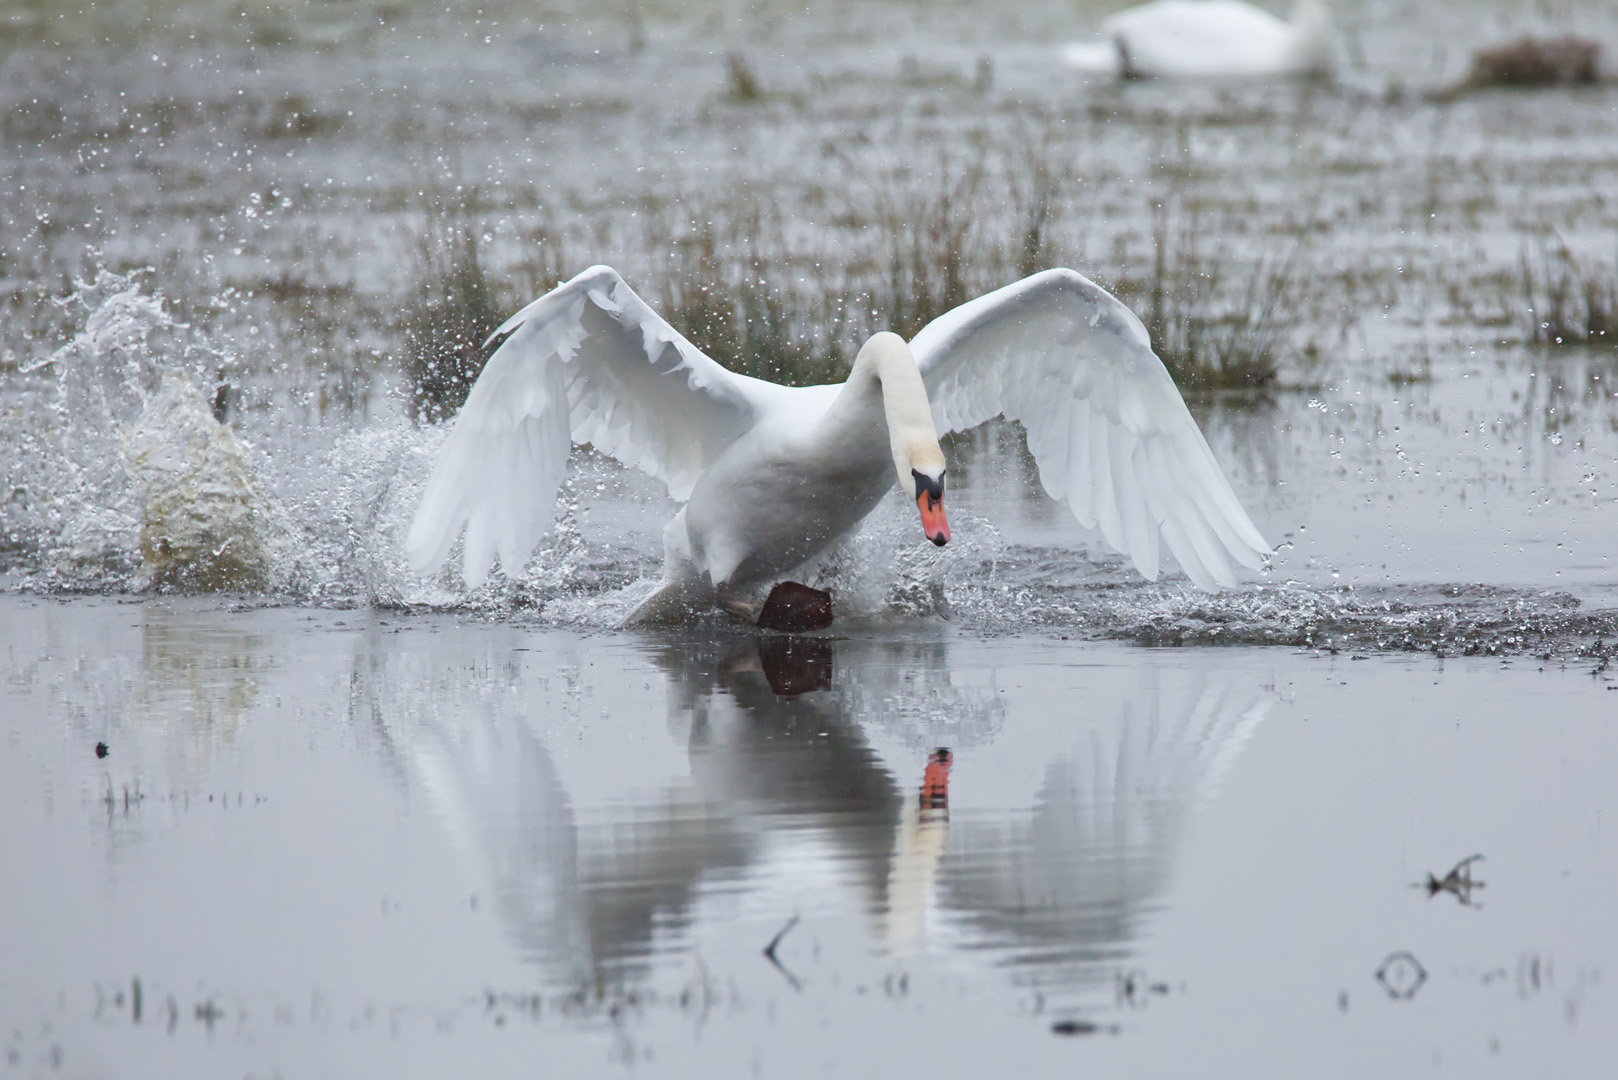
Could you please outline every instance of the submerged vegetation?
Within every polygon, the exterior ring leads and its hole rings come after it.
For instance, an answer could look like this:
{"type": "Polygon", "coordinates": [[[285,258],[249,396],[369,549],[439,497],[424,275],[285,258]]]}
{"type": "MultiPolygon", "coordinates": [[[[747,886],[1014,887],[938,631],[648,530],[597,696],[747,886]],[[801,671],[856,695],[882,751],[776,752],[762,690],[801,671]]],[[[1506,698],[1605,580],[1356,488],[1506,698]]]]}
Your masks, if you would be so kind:
{"type": "Polygon", "coordinates": [[[1524,300],[1529,340],[1542,344],[1562,345],[1571,343],[1618,346],[1618,263],[1577,257],[1555,231],[1541,231],[1536,237],[1523,243],[1520,261],[1520,281],[1524,300]]]}

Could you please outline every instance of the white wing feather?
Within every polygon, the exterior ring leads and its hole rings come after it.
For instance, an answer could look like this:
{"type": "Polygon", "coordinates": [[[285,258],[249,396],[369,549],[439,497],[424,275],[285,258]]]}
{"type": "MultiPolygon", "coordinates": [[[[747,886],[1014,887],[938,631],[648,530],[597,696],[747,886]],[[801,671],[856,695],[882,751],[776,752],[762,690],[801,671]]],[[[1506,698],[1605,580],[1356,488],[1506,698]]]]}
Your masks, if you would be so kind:
{"type": "Polygon", "coordinates": [[[1071,269],[1048,270],[962,305],[928,324],[911,343],[941,432],[967,429],[1002,414],[1023,424],[1044,488],[1053,498],[1066,499],[1076,518],[1087,528],[1099,526],[1106,541],[1153,581],[1159,570],[1159,532],[1193,583],[1204,588],[1234,585],[1233,562],[1255,569],[1271,550],[1243,510],[1138,318],[1116,298],[1071,269]]]}
{"type": "Polygon", "coordinates": [[[406,550],[418,572],[437,568],[465,527],[463,568],[468,587],[481,585],[496,555],[509,573],[516,573],[553,522],[557,492],[566,474],[570,443],[591,444],[598,450],[664,481],[674,499],[684,500],[707,465],[753,425],[769,384],[730,372],[709,358],[654,313],[610,267],[594,266],[523,308],[490,338],[507,335],[475,383],[440,454],[407,537],[406,550]]]}

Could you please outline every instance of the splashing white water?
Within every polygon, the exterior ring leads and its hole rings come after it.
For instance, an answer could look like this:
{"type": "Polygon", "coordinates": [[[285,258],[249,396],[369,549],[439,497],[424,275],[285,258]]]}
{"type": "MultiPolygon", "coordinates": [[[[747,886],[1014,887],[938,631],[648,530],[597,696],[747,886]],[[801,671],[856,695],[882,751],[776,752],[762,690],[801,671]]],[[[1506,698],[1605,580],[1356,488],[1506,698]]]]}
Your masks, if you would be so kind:
{"type": "Polygon", "coordinates": [[[286,547],[288,530],[278,506],[263,493],[250,455],[230,429],[211,414],[201,392],[184,373],[164,371],[157,392],[148,398],[140,415],[121,440],[120,454],[139,509],[139,547],[142,587],[165,586],[194,590],[264,589],[270,586],[275,549],[286,547]]]}
{"type": "Polygon", "coordinates": [[[17,368],[18,393],[13,396],[4,429],[0,487],[5,493],[2,521],[10,549],[33,554],[28,569],[43,585],[68,587],[125,586],[133,581],[138,568],[139,505],[119,455],[121,435],[140,412],[165,366],[183,371],[190,350],[182,338],[186,327],[170,317],[160,296],[143,295],[136,277],[101,271],[92,283],[79,282],[75,293],[57,302],[63,308],[82,308],[86,315],[81,329],[63,346],[17,368]]]}

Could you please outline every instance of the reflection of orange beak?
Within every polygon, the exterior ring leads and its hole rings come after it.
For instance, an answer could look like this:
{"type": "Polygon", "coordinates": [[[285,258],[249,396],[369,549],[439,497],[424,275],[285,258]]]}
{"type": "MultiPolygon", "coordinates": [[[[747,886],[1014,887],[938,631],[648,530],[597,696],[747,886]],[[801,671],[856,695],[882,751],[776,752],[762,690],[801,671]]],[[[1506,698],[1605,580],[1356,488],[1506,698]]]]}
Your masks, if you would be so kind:
{"type": "Polygon", "coordinates": [[[948,542],[950,535],[941,497],[929,492],[923,491],[918,494],[917,502],[925,535],[936,545],[943,546],[948,542]]]}
{"type": "Polygon", "coordinates": [[[920,805],[923,810],[948,810],[948,788],[950,771],[952,763],[952,752],[946,748],[939,748],[930,755],[925,769],[920,797],[920,805]]]}

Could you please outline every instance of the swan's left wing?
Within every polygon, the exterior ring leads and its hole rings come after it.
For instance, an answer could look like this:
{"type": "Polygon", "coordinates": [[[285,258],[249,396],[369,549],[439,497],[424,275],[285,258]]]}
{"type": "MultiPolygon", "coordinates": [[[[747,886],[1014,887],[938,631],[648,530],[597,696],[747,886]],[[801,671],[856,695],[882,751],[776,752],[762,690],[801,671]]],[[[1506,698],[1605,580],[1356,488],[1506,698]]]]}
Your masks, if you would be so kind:
{"type": "Polygon", "coordinates": [[[482,583],[496,554],[509,574],[517,572],[554,519],[557,491],[565,478],[571,442],[584,443],[665,482],[673,499],[684,501],[706,466],[751,427],[772,390],[771,385],[729,371],[699,351],[646,305],[611,267],[594,266],[528,305],[495,332],[503,338],[472,388],[439,455],[408,534],[406,549],[416,569],[427,572],[441,563],[464,528],[463,572],[469,588],[482,583]]]}
{"type": "Polygon", "coordinates": [[[1144,576],[1155,581],[1159,567],[1159,531],[1191,580],[1204,589],[1235,584],[1232,562],[1256,569],[1271,550],[1241,507],[1138,318],[1118,299],[1073,270],[1054,268],[961,305],[925,326],[911,344],[926,385],[939,433],[967,429],[1001,414],[1022,423],[1045,490],[1054,498],[1066,499],[1081,525],[1100,528],[1108,544],[1131,559],[1144,576]]]}

